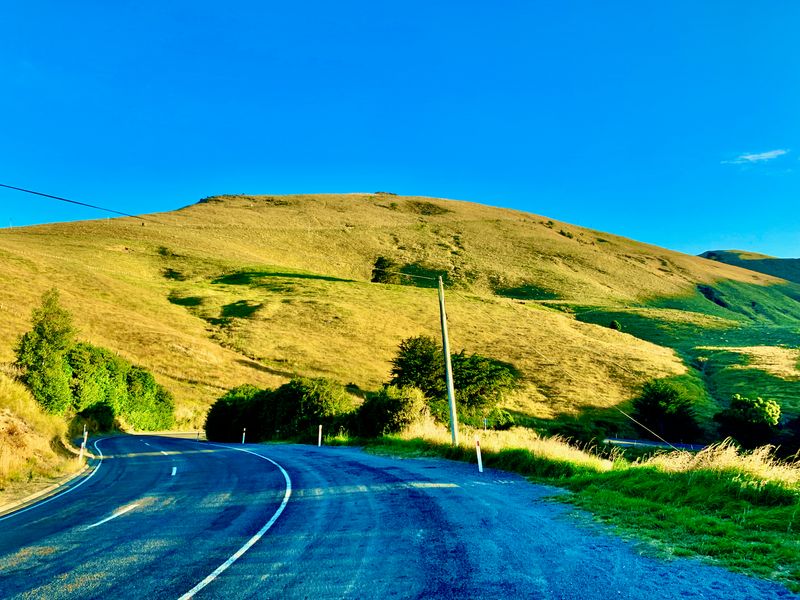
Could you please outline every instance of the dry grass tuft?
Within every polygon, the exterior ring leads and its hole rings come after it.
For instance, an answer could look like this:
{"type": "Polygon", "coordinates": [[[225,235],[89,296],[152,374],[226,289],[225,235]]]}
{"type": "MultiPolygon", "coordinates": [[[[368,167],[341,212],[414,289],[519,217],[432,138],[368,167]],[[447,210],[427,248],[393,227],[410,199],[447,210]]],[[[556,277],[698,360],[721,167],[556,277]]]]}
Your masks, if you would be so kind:
{"type": "Polygon", "coordinates": [[[758,480],[773,482],[789,487],[800,488],[800,462],[777,459],[774,454],[775,447],[767,445],[751,451],[741,450],[730,439],[711,445],[697,453],[682,451],[675,451],[656,455],[641,463],[643,465],[654,466],[665,472],[672,473],[683,473],[702,470],[722,473],[735,472],[747,474],[758,480]]]}

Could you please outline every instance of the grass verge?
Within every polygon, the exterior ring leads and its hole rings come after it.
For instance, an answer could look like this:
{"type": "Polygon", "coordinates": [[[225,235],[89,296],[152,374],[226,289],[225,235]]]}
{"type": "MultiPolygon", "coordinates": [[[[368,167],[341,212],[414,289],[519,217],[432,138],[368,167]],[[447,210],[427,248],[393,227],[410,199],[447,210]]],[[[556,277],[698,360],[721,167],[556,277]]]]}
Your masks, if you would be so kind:
{"type": "Polygon", "coordinates": [[[0,372],[0,505],[27,496],[51,485],[64,476],[75,472],[82,466],[67,446],[66,435],[66,425],[61,418],[44,413],[25,387],[10,376],[5,366],[0,372]]]}
{"type": "MultiPolygon", "coordinates": [[[[480,432],[484,466],[517,472],[534,480],[570,489],[572,493],[556,498],[589,511],[599,520],[612,526],[625,537],[643,542],[652,551],[663,558],[696,556],[730,570],[779,582],[796,592],[800,589],[800,463],[775,460],[769,446],[745,454],[727,442],[716,445],[696,454],[685,452],[666,452],[632,462],[620,454],[604,459],[574,447],[560,438],[543,438],[528,430],[516,429],[507,432],[480,432]]],[[[328,443],[364,445],[370,452],[399,456],[436,456],[476,463],[473,435],[463,435],[469,442],[453,448],[447,432],[428,423],[402,434],[370,440],[330,439],[328,443]]]]}

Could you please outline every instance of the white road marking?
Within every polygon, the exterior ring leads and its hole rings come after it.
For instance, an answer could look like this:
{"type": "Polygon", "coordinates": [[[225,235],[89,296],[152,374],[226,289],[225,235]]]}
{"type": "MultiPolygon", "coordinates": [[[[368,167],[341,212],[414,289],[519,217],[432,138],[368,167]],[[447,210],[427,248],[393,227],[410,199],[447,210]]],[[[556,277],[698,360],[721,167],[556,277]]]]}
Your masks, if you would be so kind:
{"type": "Polygon", "coordinates": [[[145,445],[149,447],[150,445],[149,443],[145,442],[143,442],[145,445]]]}
{"type": "Polygon", "coordinates": [[[98,439],[93,444],[100,457],[100,460],[95,468],[84,480],[72,487],[54,496],[25,508],[2,517],[0,517],[0,521],[6,520],[53,501],[63,496],[76,490],[87,482],[96,474],[100,467],[104,457],[97,444],[103,439],[98,439]]]}
{"type": "Polygon", "coordinates": [[[212,582],[222,573],[251,548],[272,527],[284,510],[291,496],[292,490],[291,480],[288,474],[284,468],[276,462],[271,459],[248,450],[229,446],[223,446],[223,447],[250,454],[267,461],[273,464],[280,470],[284,477],[286,485],[286,489],[282,503],[266,524],[254,535],[235,553],[198,584],[178,599],[181,600],[188,600],[194,597],[194,595],[212,582]]]}
{"type": "Polygon", "coordinates": [[[172,469],[171,476],[175,476],[176,475],[177,467],[173,466],[172,469]]]}
{"type": "Polygon", "coordinates": [[[139,506],[138,502],[122,508],[110,516],[98,522],[93,524],[86,527],[87,530],[96,527],[105,523],[111,520],[123,515],[139,506]]]}

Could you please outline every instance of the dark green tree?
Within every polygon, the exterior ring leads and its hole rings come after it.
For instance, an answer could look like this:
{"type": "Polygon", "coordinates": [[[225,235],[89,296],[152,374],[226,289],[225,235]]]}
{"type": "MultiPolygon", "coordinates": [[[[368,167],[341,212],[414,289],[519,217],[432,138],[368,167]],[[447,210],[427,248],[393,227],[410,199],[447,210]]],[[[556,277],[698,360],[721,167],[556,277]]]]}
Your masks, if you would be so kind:
{"type": "Polygon", "coordinates": [[[714,415],[714,419],[719,425],[720,435],[727,437],[731,437],[744,447],[751,448],[770,443],[777,435],[781,411],[780,406],[777,402],[759,397],[749,398],[736,394],[731,398],[730,407],[714,415]]]}
{"type": "Polygon", "coordinates": [[[442,349],[430,336],[422,335],[401,340],[396,357],[392,361],[391,377],[390,384],[399,387],[417,387],[429,398],[441,398],[446,396],[444,357],[442,349]]]}
{"type": "Polygon", "coordinates": [[[669,441],[677,441],[686,442],[696,440],[700,434],[695,412],[690,399],[684,396],[673,386],[664,380],[654,380],[644,384],[641,393],[633,401],[633,417],[647,428],[639,426],[643,436],[654,438],[648,429],[653,431],[661,437],[669,441]]]}
{"type": "Polygon", "coordinates": [[[32,311],[32,329],[21,336],[16,347],[16,363],[23,371],[23,379],[34,397],[48,413],[63,414],[71,407],[72,397],[70,386],[71,373],[66,356],[74,342],[75,332],[70,315],[59,303],[59,292],[52,288],[43,295],[41,305],[32,311]]]}
{"type": "Polygon", "coordinates": [[[457,403],[465,414],[484,416],[497,407],[502,399],[503,394],[516,388],[520,375],[517,369],[509,363],[475,354],[468,355],[463,351],[451,357],[454,383],[457,403]]]}
{"type": "MultiPolygon", "coordinates": [[[[514,365],[476,354],[468,355],[463,351],[451,356],[457,407],[461,416],[474,417],[484,417],[498,406],[504,393],[517,387],[520,375],[514,365]]],[[[443,349],[429,336],[418,336],[403,340],[393,361],[390,384],[400,387],[418,387],[430,401],[432,413],[441,420],[447,412],[447,400],[443,349]]]]}

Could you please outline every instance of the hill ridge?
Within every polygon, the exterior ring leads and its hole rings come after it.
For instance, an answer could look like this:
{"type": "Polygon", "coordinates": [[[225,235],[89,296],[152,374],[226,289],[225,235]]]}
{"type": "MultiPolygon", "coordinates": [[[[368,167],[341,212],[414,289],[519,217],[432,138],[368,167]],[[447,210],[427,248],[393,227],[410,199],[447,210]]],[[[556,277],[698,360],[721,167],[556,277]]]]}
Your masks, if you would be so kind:
{"type": "Polygon", "coordinates": [[[718,373],[708,377],[694,366],[705,338],[721,345],[739,335],[736,348],[796,341],[787,331],[800,320],[800,286],[775,277],[528,213],[456,200],[378,194],[215,195],[177,210],[151,215],[159,222],[142,224],[129,218],[54,224],[0,231],[0,305],[13,308],[0,328],[0,360],[10,360],[14,338],[26,329],[30,308],[48,287],[58,286],[84,337],[152,370],[177,398],[181,423],[198,425],[208,404],[229,387],[247,382],[271,387],[293,373],[329,376],[371,390],[388,378],[389,361],[401,339],[422,333],[439,336],[434,290],[404,277],[403,286],[369,283],[376,258],[384,255],[409,275],[446,275],[453,346],[511,361],[522,369],[526,387],[507,404],[522,419],[613,416],[612,407],[627,403],[645,380],[668,376],[693,389],[699,408],[710,414],[728,392],[718,373]],[[615,318],[623,323],[622,333],[607,328],[615,318]]]}

